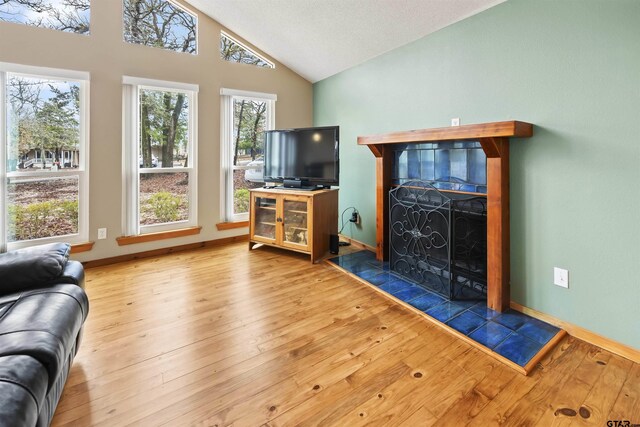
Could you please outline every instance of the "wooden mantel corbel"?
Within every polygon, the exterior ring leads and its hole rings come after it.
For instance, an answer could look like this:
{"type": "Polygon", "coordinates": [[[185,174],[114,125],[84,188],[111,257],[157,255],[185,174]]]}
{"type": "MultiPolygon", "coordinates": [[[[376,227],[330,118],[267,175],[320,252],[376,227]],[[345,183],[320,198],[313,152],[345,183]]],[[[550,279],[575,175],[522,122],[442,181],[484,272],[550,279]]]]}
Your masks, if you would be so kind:
{"type": "Polygon", "coordinates": [[[510,297],[510,242],[509,219],[509,137],[530,138],[533,133],[533,124],[517,121],[498,122],[466,125],[454,127],[438,128],[405,131],[358,137],[358,145],[367,145],[376,158],[376,211],[377,259],[382,260],[388,258],[388,193],[391,187],[392,148],[394,144],[453,141],[466,140],[479,141],[487,157],[487,271],[488,288],[487,303],[488,307],[497,311],[509,309],[510,297]]]}

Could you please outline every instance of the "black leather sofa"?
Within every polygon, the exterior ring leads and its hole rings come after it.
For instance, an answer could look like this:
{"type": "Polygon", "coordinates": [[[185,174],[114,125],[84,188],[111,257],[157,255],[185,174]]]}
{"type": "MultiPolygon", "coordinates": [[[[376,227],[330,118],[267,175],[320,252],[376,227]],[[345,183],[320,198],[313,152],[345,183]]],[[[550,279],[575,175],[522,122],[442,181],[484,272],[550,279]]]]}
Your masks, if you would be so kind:
{"type": "Polygon", "coordinates": [[[79,347],[83,324],[87,317],[89,305],[87,296],[83,289],[84,283],[84,270],[79,262],[69,260],[70,247],[66,244],[55,243],[0,254],[0,427],[48,426],[52,419],[75,355],[79,347]]]}

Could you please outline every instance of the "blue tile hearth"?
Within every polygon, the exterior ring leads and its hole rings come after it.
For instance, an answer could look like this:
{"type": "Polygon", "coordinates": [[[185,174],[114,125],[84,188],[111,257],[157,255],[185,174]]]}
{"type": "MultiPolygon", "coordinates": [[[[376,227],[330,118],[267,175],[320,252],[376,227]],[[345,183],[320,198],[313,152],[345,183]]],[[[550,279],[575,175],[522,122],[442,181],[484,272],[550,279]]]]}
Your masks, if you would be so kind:
{"type": "Polygon", "coordinates": [[[543,345],[553,338],[558,331],[558,329],[544,322],[532,318],[527,321],[524,325],[517,330],[518,334],[523,335],[543,345]]]}
{"type": "Polygon", "coordinates": [[[397,278],[395,276],[387,272],[382,272],[384,273],[380,273],[373,277],[369,279],[367,279],[368,282],[374,285],[379,287],[389,282],[390,281],[394,280],[397,278]]]}
{"type": "Polygon", "coordinates": [[[389,262],[382,262],[375,260],[373,261],[368,261],[368,265],[369,264],[376,268],[381,269],[384,271],[390,271],[389,262]]]}
{"type": "Polygon", "coordinates": [[[445,300],[444,298],[431,292],[428,292],[420,296],[409,301],[408,303],[419,310],[426,312],[430,308],[443,303],[445,300]]]}
{"type": "Polygon", "coordinates": [[[402,291],[411,288],[412,284],[402,279],[395,278],[380,286],[380,290],[381,289],[390,294],[394,295],[402,291]]]}
{"type": "Polygon", "coordinates": [[[484,324],[487,323],[485,319],[479,316],[468,310],[458,315],[447,322],[448,325],[467,336],[472,332],[484,324]]]}
{"type": "Polygon", "coordinates": [[[419,286],[415,285],[411,285],[411,286],[400,291],[394,294],[393,295],[397,298],[403,301],[408,301],[418,297],[427,293],[425,289],[419,286]]]}
{"type": "Polygon", "coordinates": [[[487,320],[490,320],[499,315],[501,314],[487,307],[486,304],[478,304],[472,307],[471,306],[471,311],[487,320]]]}
{"type": "Polygon", "coordinates": [[[423,312],[433,318],[522,367],[526,365],[560,330],[553,326],[524,314],[511,310],[499,313],[486,307],[486,301],[462,301],[458,300],[450,301],[426,288],[410,281],[390,271],[389,263],[377,261],[374,254],[367,250],[334,257],[329,261],[383,291],[423,312]]]}
{"type": "Polygon", "coordinates": [[[516,330],[525,324],[528,319],[520,313],[511,311],[506,312],[501,314],[492,319],[493,320],[513,330],[516,330]]]}
{"type": "Polygon", "coordinates": [[[497,323],[490,321],[488,321],[468,335],[472,339],[488,348],[493,349],[510,335],[513,331],[497,323]]]}
{"type": "Polygon", "coordinates": [[[493,350],[510,360],[521,366],[526,365],[531,359],[541,348],[540,344],[533,341],[517,333],[512,333],[501,343],[493,350]]]}
{"type": "Polygon", "coordinates": [[[428,310],[426,313],[432,317],[444,323],[446,323],[450,319],[454,317],[466,309],[452,301],[445,301],[445,302],[428,310]]]}
{"type": "Polygon", "coordinates": [[[355,273],[357,276],[363,279],[368,281],[372,279],[374,277],[380,274],[380,270],[374,268],[370,268],[370,269],[363,270],[355,273]]]}

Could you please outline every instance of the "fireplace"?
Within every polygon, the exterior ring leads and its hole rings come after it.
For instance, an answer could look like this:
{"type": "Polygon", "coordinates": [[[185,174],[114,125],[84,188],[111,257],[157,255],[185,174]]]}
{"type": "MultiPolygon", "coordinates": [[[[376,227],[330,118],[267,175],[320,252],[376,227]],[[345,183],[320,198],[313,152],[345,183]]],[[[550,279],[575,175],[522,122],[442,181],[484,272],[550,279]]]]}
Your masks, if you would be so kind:
{"type": "Polygon", "coordinates": [[[486,228],[487,211],[486,197],[438,191],[429,181],[409,181],[392,189],[389,194],[389,222],[390,226],[389,239],[390,245],[389,265],[391,270],[451,300],[486,300],[487,285],[486,228]]]}
{"type": "MultiPolygon", "coordinates": [[[[509,308],[510,300],[510,285],[509,280],[510,264],[509,205],[509,137],[527,138],[533,135],[533,126],[528,123],[516,121],[508,121],[441,128],[395,132],[384,134],[358,137],[358,145],[367,145],[376,158],[376,220],[377,260],[390,260],[390,244],[389,193],[393,186],[405,184],[401,177],[399,182],[394,182],[393,172],[394,158],[398,146],[404,146],[429,143],[448,144],[464,141],[477,143],[485,154],[486,162],[486,280],[487,307],[500,312],[509,308]]],[[[462,194],[467,193],[464,188],[453,185],[452,191],[462,194]]],[[[449,182],[444,184],[457,184],[449,182]]]]}
{"type": "Polygon", "coordinates": [[[366,250],[339,256],[330,261],[407,308],[418,313],[484,352],[525,374],[529,373],[549,350],[562,339],[566,332],[510,308],[509,275],[509,137],[532,137],[533,126],[527,123],[512,121],[444,128],[418,130],[359,137],[358,144],[368,146],[376,159],[376,256],[366,250]],[[488,311],[483,302],[455,300],[466,299],[485,299],[488,311]],[[398,273],[411,279],[398,278],[398,273]]]}

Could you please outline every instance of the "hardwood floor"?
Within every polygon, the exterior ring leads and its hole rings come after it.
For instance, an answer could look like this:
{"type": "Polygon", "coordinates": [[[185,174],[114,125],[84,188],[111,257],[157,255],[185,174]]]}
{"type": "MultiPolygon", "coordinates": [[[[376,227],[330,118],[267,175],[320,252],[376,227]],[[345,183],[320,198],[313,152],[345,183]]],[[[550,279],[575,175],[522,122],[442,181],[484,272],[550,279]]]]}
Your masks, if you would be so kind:
{"type": "Polygon", "coordinates": [[[87,270],[87,291],[92,302],[83,340],[52,425],[109,426],[135,425],[152,426],[204,425],[208,426],[363,425],[539,425],[566,424],[602,426],[610,419],[640,423],[640,365],[568,336],[526,377],[516,372],[328,265],[310,265],[307,256],[265,247],[248,252],[246,242],[156,257],[87,270]]]}

